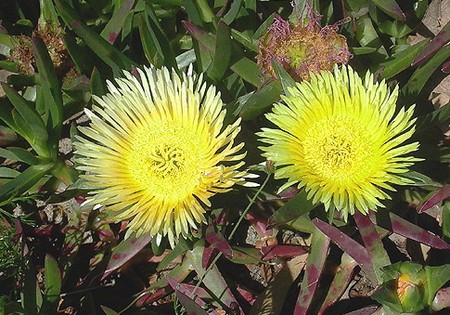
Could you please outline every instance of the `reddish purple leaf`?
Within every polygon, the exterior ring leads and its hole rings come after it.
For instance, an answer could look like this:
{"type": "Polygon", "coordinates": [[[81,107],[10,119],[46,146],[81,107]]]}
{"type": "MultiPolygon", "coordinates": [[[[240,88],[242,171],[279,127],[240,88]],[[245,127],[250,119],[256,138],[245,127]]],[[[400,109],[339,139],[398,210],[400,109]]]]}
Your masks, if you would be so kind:
{"type": "Polygon", "coordinates": [[[343,315],[369,315],[374,313],[379,307],[380,306],[374,305],[370,306],[369,306],[350,312],[343,315]]]}
{"type": "Polygon", "coordinates": [[[450,42],[450,22],[448,22],[442,29],[430,42],[416,58],[413,62],[412,66],[420,65],[428,60],[440,49],[450,42]]]}
{"type": "Polygon", "coordinates": [[[353,215],[353,216],[363,241],[368,254],[370,256],[372,264],[372,268],[376,275],[379,283],[382,283],[382,279],[383,271],[380,269],[383,267],[391,264],[389,257],[383,245],[380,237],[378,233],[375,228],[374,224],[367,215],[365,215],[358,211],[353,215]]]}
{"type": "Polygon", "coordinates": [[[268,220],[258,215],[259,214],[249,212],[246,216],[246,219],[250,222],[257,232],[261,238],[262,237],[273,235],[272,234],[272,229],[268,228],[268,220]]]}
{"type": "Polygon", "coordinates": [[[143,235],[138,238],[131,237],[119,243],[113,250],[112,254],[105,271],[102,277],[103,280],[110,274],[117,269],[121,267],[133,257],[151,241],[151,237],[147,235],[143,235]]]}
{"type": "Polygon", "coordinates": [[[215,38],[210,34],[199,28],[193,24],[187,21],[182,21],[182,23],[184,27],[192,36],[195,39],[205,48],[212,53],[215,53],[215,38]]]}
{"type": "Polygon", "coordinates": [[[212,310],[206,311],[207,307],[207,303],[203,301],[202,297],[203,298],[210,298],[209,294],[205,290],[201,288],[196,289],[194,297],[191,296],[193,291],[195,287],[193,286],[178,282],[177,280],[167,277],[166,279],[169,284],[175,292],[179,300],[186,310],[189,315],[219,315],[218,311],[212,310]]]}
{"type": "Polygon", "coordinates": [[[345,252],[342,257],[340,266],[339,266],[332,282],[329,289],[326,297],[317,315],[323,315],[328,309],[328,308],[339,300],[345,291],[350,282],[353,278],[353,274],[354,270],[357,265],[356,261],[347,254],[345,252]]]}
{"type": "Polygon", "coordinates": [[[225,257],[229,259],[233,258],[233,252],[231,247],[228,242],[220,232],[215,231],[213,226],[209,225],[206,231],[206,233],[205,238],[208,243],[210,243],[211,247],[218,250],[223,253],[225,257]]]}
{"type": "Polygon", "coordinates": [[[450,185],[446,185],[440,188],[428,199],[416,207],[418,213],[420,213],[424,212],[432,207],[450,197],[450,185]]]}
{"type": "Polygon", "coordinates": [[[167,287],[162,287],[150,292],[143,295],[136,301],[136,306],[138,307],[142,307],[146,305],[151,305],[151,304],[172,293],[173,291],[171,288],[167,287]]]}
{"type": "Polygon", "coordinates": [[[205,247],[203,252],[202,261],[202,268],[207,269],[208,267],[216,256],[219,251],[215,248],[209,247],[205,247]]]}
{"type": "Polygon", "coordinates": [[[221,302],[229,308],[234,309],[233,306],[236,305],[237,307],[236,314],[244,315],[243,309],[240,309],[239,305],[231,290],[216,265],[212,265],[206,274],[206,271],[201,265],[204,248],[204,241],[200,239],[194,246],[192,250],[186,252],[186,261],[190,263],[199,277],[202,281],[202,282],[215,297],[220,297],[221,302]]]}
{"type": "Polygon", "coordinates": [[[405,14],[397,3],[393,0],[372,0],[372,2],[384,12],[395,19],[396,19],[400,21],[404,21],[406,20],[406,16],[405,14]]]}
{"type": "Polygon", "coordinates": [[[240,295],[242,299],[243,299],[250,304],[248,305],[253,305],[256,300],[258,296],[256,293],[250,291],[238,284],[236,288],[237,293],[240,295]]]}
{"type": "Polygon", "coordinates": [[[307,315],[312,300],[315,294],[327,255],[330,241],[330,238],[316,228],[312,236],[311,247],[311,251],[308,256],[305,268],[305,272],[303,280],[302,280],[300,292],[295,306],[293,315],[307,315]]]}
{"type": "Polygon", "coordinates": [[[281,258],[285,259],[294,257],[302,255],[306,253],[307,252],[304,248],[300,246],[290,245],[273,245],[269,246],[264,246],[260,249],[263,255],[263,260],[266,261],[273,260],[271,259],[281,258]]]}
{"type": "Polygon", "coordinates": [[[338,229],[319,219],[317,218],[312,220],[313,224],[329,237],[333,242],[345,252],[357,261],[360,266],[364,271],[372,283],[377,283],[377,279],[373,269],[371,260],[369,255],[366,249],[356,241],[338,229]]]}
{"type": "Polygon", "coordinates": [[[393,213],[389,213],[390,218],[391,222],[391,228],[385,227],[391,230],[396,233],[405,237],[416,241],[437,249],[450,249],[450,245],[443,240],[437,236],[428,231],[423,229],[416,225],[398,216],[393,213]]]}
{"type": "Polygon", "coordinates": [[[449,74],[450,72],[450,61],[449,61],[445,63],[444,63],[441,69],[441,71],[445,73],[445,74],[449,74]]]}

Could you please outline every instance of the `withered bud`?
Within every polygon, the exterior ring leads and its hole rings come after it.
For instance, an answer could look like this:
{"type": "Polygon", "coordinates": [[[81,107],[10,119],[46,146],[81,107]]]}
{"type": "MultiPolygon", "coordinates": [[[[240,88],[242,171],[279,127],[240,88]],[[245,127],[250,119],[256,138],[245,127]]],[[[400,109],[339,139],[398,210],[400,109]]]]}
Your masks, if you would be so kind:
{"type": "Polygon", "coordinates": [[[339,63],[343,64],[347,64],[352,54],[348,50],[347,42],[345,37],[337,33],[338,25],[328,25],[322,28],[318,22],[322,16],[314,15],[311,9],[308,20],[299,21],[297,25],[293,25],[279,16],[276,16],[273,23],[269,28],[267,33],[260,38],[259,44],[258,65],[262,70],[263,76],[277,78],[272,65],[273,60],[277,62],[297,81],[308,80],[310,71],[317,73],[323,70],[332,70],[335,64],[339,63]]]}

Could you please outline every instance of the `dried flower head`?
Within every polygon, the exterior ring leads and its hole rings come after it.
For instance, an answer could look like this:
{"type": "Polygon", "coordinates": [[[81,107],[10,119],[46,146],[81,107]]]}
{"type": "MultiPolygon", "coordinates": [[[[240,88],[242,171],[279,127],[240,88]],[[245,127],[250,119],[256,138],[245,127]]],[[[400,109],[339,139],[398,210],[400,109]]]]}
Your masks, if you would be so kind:
{"type": "Polygon", "coordinates": [[[267,33],[260,39],[259,43],[258,64],[261,69],[263,74],[274,78],[276,77],[272,64],[273,60],[277,62],[297,81],[308,80],[310,76],[310,72],[318,73],[322,70],[332,70],[334,65],[338,63],[347,64],[351,55],[349,51],[345,37],[338,34],[336,25],[328,25],[322,28],[319,23],[320,17],[314,15],[312,9],[307,20],[307,25],[303,25],[303,21],[299,21],[297,25],[293,25],[287,21],[283,20],[280,16],[276,16],[273,23],[269,28],[267,33]]]}

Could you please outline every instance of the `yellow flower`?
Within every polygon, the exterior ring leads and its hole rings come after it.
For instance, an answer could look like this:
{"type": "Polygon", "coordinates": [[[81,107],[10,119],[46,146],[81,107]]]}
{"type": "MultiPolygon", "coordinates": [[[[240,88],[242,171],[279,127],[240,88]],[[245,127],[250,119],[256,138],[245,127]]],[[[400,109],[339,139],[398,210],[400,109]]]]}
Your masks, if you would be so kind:
{"type": "Polygon", "coordinates": [[[265,157],[276,165],[275,178],[288,179],[280,191],[294,184],[306,188],[308,199],[312,199],[314,203],[321,201],[327,209],[341,210],[344,218],[358,210],[363,213],[383,206],[380,200],[391,198],[384,190],[395,191],[393,184],[402,185],[411,182],[401,175],[419,159],[406,155],[418,149],[418,142],[404,144],[412,135],[415,130],[413,115],[414,105],[407,109],[402,108],[395,114],[398,86],[390,93],[386,83],[374,83],[373,75],[368,73],[363,81],[350,67],[343,66],[340,70],[336,66],[334,72],[324,71],[317,75],[312,73],[310,82],[303,81],[289,91],[290,95],[283,97],[284,104],[279,102],[266,117],[280,129],[263,128],[259,135],[262,142],[272,145],[262,148],[265,157]]]}
{"type": "Polygon", "coordinates": [[[191,228],[197,228],[198,224],[204,221],[204,207],[211,207],[209,198],[216,194],[229,191],[235,183],[246,185],[247,172],[239,170],[244,163],[245,152],[240,152],[244,144],[235,144],[235,139],[240,130],[240,119],[224,127],[225,112],[219,94],[213,86],[207,87],[201,76],[197,79],[190,69],[180,77],[174,71],[170,72],[165,68],[159,70],[152,68],[137,69],[138,77],[125,71],[125,77],[115,80],[117,87],[108,81],[109,93],[101,98],[94,97],[99,106],[93,106],[93,110],[85,112],[91,120],[90,126],[79,128],[85,137],[78,137],[75,143],[79,170],[87,172],[83,177],[91,191],[91,202],[104,205],[115,221],[129,220],[129,230],[139,235],[146,233],[159,239],[167,235],[172,245],[178,236],[186,237],[191,228]]]}

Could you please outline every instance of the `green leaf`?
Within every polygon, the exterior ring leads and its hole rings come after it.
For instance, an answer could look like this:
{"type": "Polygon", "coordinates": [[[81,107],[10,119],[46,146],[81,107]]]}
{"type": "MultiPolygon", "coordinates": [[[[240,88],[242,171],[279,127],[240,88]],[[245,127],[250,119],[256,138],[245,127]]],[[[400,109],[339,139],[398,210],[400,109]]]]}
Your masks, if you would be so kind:
{"type": "Polygon", "coordinates": [[[429,80],[434,72],[437,70],[440,65],[450,57],[450,45],[447,45],[442,48],[427,62],[416,70],[403,88],[402,92],[410,102],[413,102],[429,80]]]}
{"type": "Polygon", "coordinates": [[[0,178],[14,178],[21,174],[19,171],[6,167],[0,167],[0,178]]]}
{"type": "Polygon", "coordinates": [[[59,300],[59,296],[61,292],[61,272],[58,265],[57,261],[50,255],[46,253],[45,260],[45,270],[44,274],[45,276],[45,284],[46,300],[51,303],[55,303],[59,300]]]}
{"type": "Polygon", "coordinates": [[[135,3],[135,0],[124,0],[121,6],[115,11],[113,15],[109,20],[107,24],[100,34],[100,36],[107,40],[110,44],[114,43],[118,35],[122,29],[128,16],[133,14],[132,9],[135,3]]]}
{"type": "Polygon", "coordinates": [[[294,197],[285,204],[269,218],[268,223],[271,224],[273,223],[278,224],[284,224],[288,222],[296,219],[303,215],[307,214],[313,209],[319,205],[317,204],[313,204],[312,201],[307,199],[307,192],[303,189],[294,197]]]}
{"type": "Polygon", "coordinates": [[[396,75],[409,67],[414,59],[428,42],[427,40],[422,40],[424,41],[419,42],[414,45],[407,48],[395,54],[384,62],[380,64],[383,70],[382,74],[382,78],[388,79],[396,75]]]}
{"type": "Polygon", "coordinates": [[[406,17],[405,13],[401,10],[400,6],[393,0],[372,0],[373,3],[384,12],[395,19],[401,21],[405,21],[406,17]]]}
{"type": "Polygon", "coordinates": [[[254,86],[258,88],[261,87],[261,81],[259,75],[259,70],[256,63],[246,57],[243,57],[240,59],[232,65],[231,65],[230,69],[244,80],[248,82],[254,86]]]}
{"type": "Polygon", "coordinates": [[[53,164],[40,164],[38,165],[33,165],[29,167],[21,174],[12,180],[6,183],[4,186],[0,187],[0,206],[9,202],[13,198],[18,195],[22,195],[24,193],[39,181],[53,166],[53,164]]]}
{"type": "Polygon", "coordinates": [[[110,66],[116,75],[120,75],[122,70],[130,70],[132,65],[135,65],[135,63],[94,31],[81,22],[75,10],[61,0],[55,0],[56,7],[61,17],[64,21],[78,36],[84,40],[86,44],[96,55],[110,66]]]}
{"type": "Polygon", "coordinates": [[[446,202],[443,207],[442,214],[442,226],[443,234],[448,238],[450,238],[450,202],[446,202]]]}
{"type": "Polygon", "coordinates": [[[427,305],[431,305],[436,294],[436,292],[450,280],[450,264],[439,266],[425,266],[425,270],[427,279],[426,283],[427,287],[427,305]]]}
{"type": "Polygon", "coordinates": [[[276,74],[282,85],[284,94],[287,96],[291,95],[290,94],[289,89],[295,87],[296,83],[289,74],[278,62],[274,61],[273,60],[272,65],[272,66],[276,74]]]}
{"type": "Polygon", "coordinates": [[[30,165],[38,164],[39,160],[39,159],[30,152],[22,148],[16,147],[10,147],[6,149],[0,147],[0,157],[16,161],[23,162],[30,165]]]}
{"type": "Polygon", "coordinates": [[[277,81],[273,81],[263,86],[251,95],[248,100],[244,103],[242,108],[240,111],[240,115],[243,120],[250,120],[256,117],[267,110],[272,104],[280,99],[280,95],[282,91],[282,85],[277,81]]]}
{"type": "Polygon", "coordinates": [[[163,65],[177,69],[177,66],[174,53],[167,37],[164,32],[156,15],[150,3],[145,6],[145,14],[140,12],[138,20],[139,29],[144,48],[146,48],[146,56],[148,60],[156,65],[163,65]]]}
{"type": "Polygon", "coordinates": [[[143,248],[150,242],[151,238],[148,234],[144,234],[137,238],[136,239],[133,235],[119,243],[112,252],[111,257],[106,268],[102,277],[102,279],[106,278],[107,276],[127,262],[132,258],[143,248]]]}
{"type": "MultiPolygon", "coordinates": [[[[14,107],[17,111],[13,111],[12,116],[15,124],[8,126],[25,138],[39,155],[45,157],[50,157],[50,153],[47,146],[48,134],[46,127],[42,119],[36,111],[24,98],[13,89],[6,84],[2,84],[3,90],[14,107]]],[[[8,120],[4,122],[8,124],[8,120]]]]}
{"type": "Polygon", "coordinates": [[[236,18],[241,8],[242,0],[234,0],[231,4],[229,11],[226,13],[223,19],[224,22],[228,25],[230,25],[236,18]]]}
{"type": "Polygon", "coordinates": [[[414,171],[409,171],[401,175],[413,181],[414,182],[408,185],[418,186],[424,188],[430,187],[433,188],[439,188],[443,185],[439,183],[434,181],[434,180],[427,176],[421,173],[414,171]]]}
{"type": "Polygon", "coordinates": [[[119,313],[115,311],[108,307],[101,305],[103,306],[100,306],[103,311],[104,311],[106,315],[120,315],[119,313]]]}
{"type": "MultiPolygon", "coordinates": [[[[39,95],[41,92],[44,99],[43,106],[47,119],[46,124],[48,129],[48,133],[56,150],[60,136],[63,120],[63,105],[60,80],[59,82],[53,66],[52,62],[45,45],[40,38],[36,37],[32,39],[33,50],[39,75],[41,88],[37,90],[37,100],[40,99],[39,95]]],[[[56,157],[57,152],[53,153],[56,157]]]]}
{"type": "Polygon", "coordinates": [[[105,95],[107,91],[104,82],[103,78],[102,78],[100,73],[97,68],[94,68],[91,75],[90,82],[90,90],[92,95],[100,96],[105,95]]]}
{"type": "Polygon", "coordinates": [[[52,0],[40,0],[40,15],[38,23],[42,26],[43,26],[48,23],[50,23],[53,28],[55,28],[59,26],[58,16],[54,7],[52,0]]]}
{"type": "Polygon", "coordinates": [[[216,265],[213,265],[211,269],[210,268],[207,274],[205,270],[202,266],[202,257],[204,250],[204,240],[199,240],[191,251],[187,251],[186,255],[186,259],[190,262],[197,274],[200,279],[202,279],[203,284],[208,288],[212,295],[214,297],[226,305],[239,305],[232,293],[227,283],[219,270],[216,265]]]}
{"type": "Polygon", "coordinates": [[[298,296],[294,311],[294,314],[299,315],[311,314],[308,311],[309,308],[318,286],[320,277],[325,264],[326,259],[330,242],[330,238],[328,237],[318,229],[316,229],[313,234],[311,242],[310,252],[308,256],[305,268],[305,273],[301,285],[300,292],[298,296]]]}
{"type": "Polygon", "coordinates": [[[231,55],[231,46],[230,27],[221,20],[218,24],[218,28],[216,36],[215,51],[212,62],[209,67],[207,71],[207,75],[215,82],[219,81],[223,77],[225,73],[228,69],[231,55]]]}
{"type": "Polygon", "coordinates": [[[30,315],[38,315],[38,308],[40,307],[42,300],[40,289],[37,282],[35,273],[33,268],[26,268],[24,279],[23,289],[21,293],[22,301],[22,306],[25,310],[25,314],[30,315]]]}

